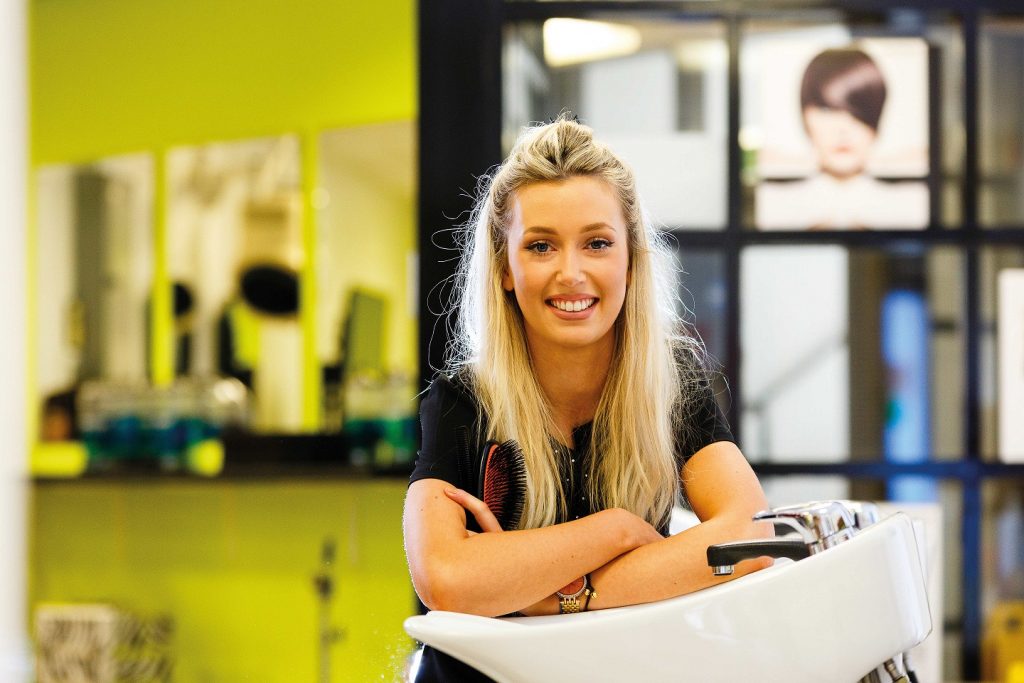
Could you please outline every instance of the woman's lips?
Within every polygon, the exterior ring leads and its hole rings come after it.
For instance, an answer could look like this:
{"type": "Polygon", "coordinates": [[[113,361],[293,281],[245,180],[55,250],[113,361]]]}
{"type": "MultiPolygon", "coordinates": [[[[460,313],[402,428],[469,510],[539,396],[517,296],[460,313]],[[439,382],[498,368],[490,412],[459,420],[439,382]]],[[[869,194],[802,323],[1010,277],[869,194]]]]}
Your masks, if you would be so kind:
{"type": "Polygon", "coordinates": [[[579,296],[565,297],[559,297],[546,300],[547,305],[557,317],[567,320],[575,320],[584,319],[590,316],[599,300],[597,297],[582,295],[579,296]]]}

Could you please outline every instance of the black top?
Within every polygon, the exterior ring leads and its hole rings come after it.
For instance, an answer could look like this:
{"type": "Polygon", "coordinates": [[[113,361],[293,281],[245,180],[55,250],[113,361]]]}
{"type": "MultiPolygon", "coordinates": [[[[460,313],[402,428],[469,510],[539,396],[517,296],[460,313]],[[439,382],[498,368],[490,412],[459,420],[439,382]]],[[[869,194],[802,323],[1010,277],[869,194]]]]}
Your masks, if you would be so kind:
{"type": "MultiPolygon", "coordinates": [[[[461,379],[440,376],[433,381],[420,407],[422,434],[421,447],[410,482],[431,478],[441,479],[478,496],[476,478],[483,452],[482,439],[487,430],[486,417],[471,389],[461,379]],[[469,442],[470,463],[460,466],[458,431],[463,427],[469,442]]],[[[707,383],[691,406],[685,427],[676,439],[677,471],[695,453],[705,446],[718,441],[733,441],[731,430],[715,399],[711,384],[707,383]]],[[[556,443],[556,451],[562,456],[560,464],[564,489],[569,506],[569,519],[575,519],[596,512],[591,502],[586,499],[586,488],[582,485],[587,475],[586,459],[590,450],[591,422],[573,429],[573,449],[556,443]]],[[[458,660],[430,647],[423,647],[415,683],[490,683],[491,679],[458,660]]],[[[480,530],[473,516],[467,514],[467,528],[476,531],[480,530]]],[[[659,530],[665,536],[669,530],[666,519],[659,530]]]]}
{"type": "MultiPolygon", "coordinates": [[[[481,436],[487,432],[486,418],[472,390],[459,378],[439,376],[432,383],[420,407],[422,434],[421,446],[410,483],[427,478],[441,479],[476,495],[476,477],[483,451],[481,436]],[[464,427],[469,439],[471,460],[468,468],[459,465],[458,429],[464,427]]],[[[716,401],[710,383],[703,385],[699,396],[693,401],[684,428],[676,439],[677,470],[681,470],[686,461],[701,448],[718,441],[734,441],[729,426],[716,401]]],[[[597,511],[586,496],[587,459],[589,451],[592,422],[573,428],[573,448],[555,443],[556,453],[562,456],[559,463],[569,511],[568,520],[577,519],[597,511]]],[[[466,523],[474,530],[478,530],[471,515],[466,523]]],[[[660,530],[667,535],[667,519],[660,530]]]]}

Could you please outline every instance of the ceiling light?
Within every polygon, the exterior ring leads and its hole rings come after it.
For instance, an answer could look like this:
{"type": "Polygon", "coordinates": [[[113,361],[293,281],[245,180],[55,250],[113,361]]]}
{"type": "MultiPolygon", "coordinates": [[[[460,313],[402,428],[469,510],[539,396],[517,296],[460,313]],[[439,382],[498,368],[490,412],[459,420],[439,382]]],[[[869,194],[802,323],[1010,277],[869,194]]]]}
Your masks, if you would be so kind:
{"type": "Polygon", "coordinates": [[[638,51],[642,42],[640,32],[637,28],[620,24],[577,19],[555,18],[544,22],[543,31],[545,60],[549,66],[558,67],[633,54],[638,51]]]}

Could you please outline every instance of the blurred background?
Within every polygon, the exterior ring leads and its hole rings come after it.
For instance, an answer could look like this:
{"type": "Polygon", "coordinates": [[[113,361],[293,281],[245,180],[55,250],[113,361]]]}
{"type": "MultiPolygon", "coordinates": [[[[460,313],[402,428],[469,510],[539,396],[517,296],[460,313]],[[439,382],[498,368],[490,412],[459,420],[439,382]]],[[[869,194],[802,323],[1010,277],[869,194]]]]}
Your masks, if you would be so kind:
{"type": "Polygon", "coordinates": [[[635,168],[644,202],[677,249],[679,306],[722,366],[722,404],[773,505],[827,498],[876,500],[914,511],[928,523],[934,631],[927,646],[933,681],[1009,681],[1024,650],[1024,13],[1002,0],[811,1],[525,0],[330,2],[6,0],[2,7],[0,194],[6,205],[1,268],[9,331],[0,348],[4,381],[0,596],[0,679],[15,681],[399,681],[413,645],[400,624],[419,609],[408,578],[401,538],[401,505],[417,445],[417,395],[440,363],[447,338],[444,313],[457,258],[450,228],[466,219],[477,177],[502,159],[523,126],[571,110],[635,168]],[[835,49],[862,51],[876,65],[887,94],[855,169],[859,195],[828,178],[832,151],[816,143],[800,101],[802,78],[814,56],[835,49]]]}

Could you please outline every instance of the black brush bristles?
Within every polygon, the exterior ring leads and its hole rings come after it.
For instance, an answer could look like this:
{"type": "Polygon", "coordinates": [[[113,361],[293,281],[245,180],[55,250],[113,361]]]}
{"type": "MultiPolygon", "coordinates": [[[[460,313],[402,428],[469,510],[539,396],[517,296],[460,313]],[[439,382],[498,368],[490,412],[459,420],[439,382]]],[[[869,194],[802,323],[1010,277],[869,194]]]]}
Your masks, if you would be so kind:
{"type": "Polygon", "coordinates": [[[471,460],[468,431],[466,426],[461,425],[456,428],[455,434],[457,465],[460,487],[466,489],[472,485],[471,460]]]}
{"type": "Polygon", "coordinates": [[[500,444],[489,442],[485,445],[481,464],[478,490],[480,497],[495,516],[503,530],[512,530],[518,528],[524,509],[526,484],[526,472],[524,456],[518,444],[514,441],[507,441],[500,444]]]}

